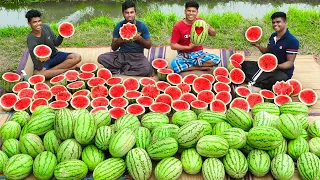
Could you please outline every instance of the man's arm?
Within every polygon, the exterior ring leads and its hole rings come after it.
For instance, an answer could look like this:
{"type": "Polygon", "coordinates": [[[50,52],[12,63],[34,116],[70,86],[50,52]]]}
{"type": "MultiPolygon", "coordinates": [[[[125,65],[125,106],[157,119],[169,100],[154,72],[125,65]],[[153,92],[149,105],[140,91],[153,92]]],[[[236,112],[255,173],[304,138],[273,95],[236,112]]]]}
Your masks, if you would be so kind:
{"type": "Polygon", "coordinates": [[[69,70],[70,69],[50,69],[46,70],[44,67],[42,70],[34,70],[34,74],[37,75],[41,75],[45,76],[46,79],[51,79],[53,77],[63,73],[69,70]]]}
{"type": "Polygon", "coordinates": [[[256,44],[252,44],[256,47],[257,47],[262,54],[269,53],[270,51],[270,46],[269,45],[266,47],[263,46],[258,43],[256,44]]]}
{"type": "Polygon", "coordinates": [[[151,48],[151,40],[149,39],[144,39],[141,35],[137,34],[136,38],[135,36],[135,41],[143,46],[144,48],[149,49],[151,48]]]}
{"type": "Polygon", "coordinates": [[[287,54],[287,61],[281,64],[278,64],[277,69],[287,69],[291,68],[294,64],[295,58],[296,58],[296,54],[287,54]]]}
{"type": "Polygon", "coordinates": [[[113,51],[119,50],[118,49],[121,45],[122,44],[126,42],[127,41],[123,40],[120,36],[119,38],[113,38],[112,40],[111,47],[113,51]]]}
{"type": "Polygon", "coordinates": [[[170,46],[172,50],[182,51],[192,49],[194,46],[195,48],[195,45],[191,43],[190,42],[189,46],[187,46],[181,45],[177,43],[173,43],[171,42],[170,46]]]}

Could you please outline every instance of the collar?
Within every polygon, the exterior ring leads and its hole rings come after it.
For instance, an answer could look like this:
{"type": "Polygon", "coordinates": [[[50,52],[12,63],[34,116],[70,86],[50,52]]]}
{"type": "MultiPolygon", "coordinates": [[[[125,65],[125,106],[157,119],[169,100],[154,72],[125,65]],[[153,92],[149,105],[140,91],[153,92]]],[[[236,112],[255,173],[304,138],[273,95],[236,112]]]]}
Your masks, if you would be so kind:
{"type": "Polygon", "coordinates": [[[285,33],[279,40],[281,40],[287,38],[290,34],[290,32],[288,28],[287,29],[285,33]]]}

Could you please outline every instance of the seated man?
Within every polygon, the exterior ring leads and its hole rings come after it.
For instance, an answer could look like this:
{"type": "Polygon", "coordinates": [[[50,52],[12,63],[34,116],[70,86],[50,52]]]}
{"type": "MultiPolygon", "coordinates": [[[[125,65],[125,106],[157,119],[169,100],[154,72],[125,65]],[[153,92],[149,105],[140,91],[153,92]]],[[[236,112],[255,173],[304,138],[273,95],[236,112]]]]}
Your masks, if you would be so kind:
{"type": "Polygon", "coordinates": [[[53,33],[49,25],[45,24],[42,24],[41,19],[41,13],[36,10],[31,10],[26,13],[25,17],[28,19],[28,24],[32,29],[27,38],[27,43],[28,47],[34,66],[34,74],[39,74],[43,75],[48,79],[65,72],[68,70],[77,68],[77,64],[81,61],[81,56],[77,54],[73,53],[69,53],[61,52],[56,49],[56,46],[59,46],[63,42],[63,37],[59,35],[58,37],[53,33]],[[52,53],[49,60],[42,62],[38,60],[33,52],[33,50],[36,46],[42,44],[47,45],[52,49],[52,53]]]}
{"type": "MultiPolygon", "coordinates": [[[[299,42],[289,31],[286,26],[286,14],[283,12],[276,12],[271,16],[272,22],[272,26],[275,32],[270,36],[268,46],[266,47],[261,46],[259,43],[253,45],[257,47],[262,54],[268,53],[272,53],[277,57],[278,61],[278,65],[275,71],[271,72],[262,72],[256,81],[254,85],[257,92],[260,88],[267,89],[271,90],[273,85],[278,81],[285,81],[289,79],[293,76],[294,68],[294,63],[299,47],[299,42]]],[[[242,68],[246,75],[246,80],[247,82],[251,81],[253,76],[259,69],[256,61],[246,61],[242,64],[242,68]]]]}
{"type": "MultiPolygon", "coordinates": [[[[185,18],[174,25],[172,32],[171,41],[171,50],[178,50],[178,56],[172,60],[171,65],[175,73],[179,73],[183,71],[194,70],[209,70],[213,66],[220,62],[220,58],[216,55],[203,52],[203,46],[197,46],[190,42],[190,35],[192,24],[197,20],[202,18],[197,18],[199,5],[196,1],[190,1],[185,4],[185,18]]],[[[209,36],[215,36],[216,32],[214,28],[209,25],[208,32],[209,36]]]]}
{"type": "Polygon", "coordinates": [[[134,2],[127,1],[122,4],[122,13],[124,20],[118,23],[115,27],[113,33],[113,37],[111,47],[114,52],[109,52],[99,55],[98,62],[108,69],[114,74],[123,74],[131,76],[152,76],[152,66],[144,55],[144,48],[150,49],[151,43],[149,31],[145,23],[135,19],[136,13],[136,7],[134,2]],[[120,27],[126,23],[132,23],[136,25],[138,33],[133,41],[128,41],[121,38],[119,32],[120,27]],[[120,48],[118,52],[118,48],[120,48]]]}

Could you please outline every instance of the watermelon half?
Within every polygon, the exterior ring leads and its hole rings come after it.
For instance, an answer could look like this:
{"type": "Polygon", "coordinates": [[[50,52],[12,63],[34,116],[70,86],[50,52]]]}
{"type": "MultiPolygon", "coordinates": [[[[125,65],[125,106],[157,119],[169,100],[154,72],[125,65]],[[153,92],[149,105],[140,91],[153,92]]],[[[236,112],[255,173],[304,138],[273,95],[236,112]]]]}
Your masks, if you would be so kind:
{"type": "Polygon", "coordinates": [[[119,32],[120,37],[124,40],[131,40],[136,36],[138,32],[137,31],[137,27],[133,24],[128,22],[128,23],[122,25],[122,27],[120,27],[119,32]]]}
{"type": "Polygon", "coordinates": [[[231,88],[228,84],[221,82],[216,82],[213,87],[213,88],[216,93],[222,92],[220,91],[224,91],[231,92],[231,88]]]}
{"type": "Polygon", "coordinates": [[[231,70],[229,74],[230,79],[232,83],[237,84],[241,84],[245,81],[245,77],[246,77],[244,72],[240,69],[239,68],[235,68],[231,70]]]}
{"type": "Polygon", "coordinates": [[[252,26],[250,27],[246,30],[245,35],[246,39],[251,43],[255,43],[259,41],[261,38],[263,34],[263,32],[261,28],[262,27],[256,26],[252,26]]]}
{"type": "Polygon", "coordinates": [[[94,113],[101,110],[108,111],[107,107],[101,106],[97,106],[99,107],[93,108],[90,112],[91,114],[95,114],[94,113]]]}
{"type": "Polygon", "coordinates": [[[176,86],[181,90],[183,94],[186,93],[192,92],[191,91],[191,86],[188,84],[185,83],[181,83],[176,86]]]}
{"type": "Polygon", "coordinates": [[[48,101],[47,100],[43,98],[40,98],[35,100],[31,103],[30,107],[30,111],[32,114],[34,110],[39,106],[48,106],[48,101]]]}
{"type": "Polygon", "coordinates": [[[196,74],[189,74],[185,76],[184,75],[183,82],[184,83],[191,85],[192,85],[194,80],[198,77],[196,74]]]}
{"type": "Polygon", "coordinates": [[[129,105],[126,109],[127,113],[130,114],[137,116],[140,120],[141,118],[144,114],[145,113],[145,109],[144,106],[143,106],[139,104],[133,104],[129,105]]]}
{"type": "Polygon", "coordinates": [[[126,94],[126,89],[124,85],[120,84],[115,85],[111,86],[111,88],[109,90],[109,95],[111,98],[115,98],[124,96],[125,92],[126,94]]]}
{"type": "Polygon", "coordinates": [[[96,98],[91,101],[91,107],[94,108],[102,106],[104,107],[108,107],[109,105],[109,100],[105,97],[99,97],[97,98],[96,98]]]}
{"type": "Polygon", "coordinates": [[[233,60],[231,60],[228,65],[227,69],[230,71],[235,68],[242,69],[242,67],[237,61],[233,60]]]}
{"type": "Polygon", "coordinates": [[[263,89],[258,92],[263,96],[265,102],[273,102],[274,98],[275,98],[275,94],[271,91],[269,90],[263,89]]]}
{"type": "Polygon", "coordinates": [[[190,104],[188,102],[181,100],[174,100],[171,105],[173,112],[173,113],[177,111],[184,110],[189,110],[190,108],[190,104]]]}
{"type": "Polygon", "coordinates": [[[83,109],[85,109],[89,107],[90,103],[90,99],[86,96],[80,96],[82,95],[74,97],[73,97],[70,102],[71,106],[75,109],[85,108],[83,109]]]}
{"type": "Polygon", "coordinates": [[[171,105],[173,101],[172,97],[170,95],[166,94],[160,94],[155,98],[155,102],[160,102],[165,103],[169,105],[171,105]]]}
{"type": "Polygon", "coordinates": [[[67,85],[67,89],[72,93],[74,93],[80,90],[85,89],[85,82],[83,81],[77,81],[73,82],[67,85]]]}
{"type": "Polygon", "coordinates": [[[150,84],[145,86],[144,86],[141,91],[141,92],[143,96],[147,96],[153,98],[153,99],[157,97],[160,93],[159,89],[155,86],[157,85],[150,84]]]}
{"type": "Polygon", "coordinates": [[[95,73],[97,71],[98,67],[98,65],[94,63],[84,63],[80,68],[81,72],[91,73],[95,73]]]}
{"type": "Polygon", "coordinates": [[[192,104],[190,103],[194,101],[198,99],[197,98],[193,93],[184,93],[186,94],[182,94],[182,97],[181,95],[180,100],[183,100],[189,103],[190,104],[192,104]]]}
{"type": "Polygon", "coordinates": [[[26,97],[33,98],[34,93],[35,95],[35,90],[31,88],[27,88],[20,90],[18,94],[19,99],[26,97]]]}
{"type": "Polygon", "coordinates": [[[65,38],[68,38],[74,35],[75,29],[72,23],[68,22],[64,22],[60,24],[58,28],[58,31],[61,36],[65,38]]]}
{"type": "Polygon", "coordinates": [[[56,86],[52,86],[50,89],[50,90],[55,97],[58,93],[65,91],[69,91],[68,90],[65,86],[61,85],[54,85],[56,86]]]}
{"type": "Polygon", "coordinates": [[[99,85],[103,86],[106,82],[105,81],[103,78],[95,77],[92,78],[87,81],[87,84],[90,89],[99,85]]]}
{"type": "Polygon", "coordinates": [[[64,75],[58,75],[50,79],[50,83],[52,86],[57,85],[61,85],[66,86],[67,84],[66,76],[64,75]]]}
{"type": "Polygon", "coordinates": [[[109,111],[109,113],[112,119],[115,119],[113,120],[117,119],[126,114],[126,110],[124,108],[118,107],[113,107],[115,108],[111,108],[109,111]]]}
{"type": "Polygon", "coordinates": [[[67,108],[69,105],[70,104],[66,101],[60,100],[56,100],[58,101],[54,101],[49,104],[49,106],[53,109],[60,109],[67,108]]]}
{"type": "Polygon", "coordinates": [[[265,102],[264,101],[264,99],[262,95],[258,93],[252,93],[248,95],[246,99],[248,101],[250,108],[251,108],[257,104],[265,102]]]}
{"type": "Polygon", "coordinates": [[[154,103],[154,99],[150,97],[146,96],[140,96],[142,97],[138,97],[136,100],[137,103],[145,107],[149,107],[150,105],[154,103]]]}
{"type": "Polygon", "coordinates": [[[203,74],[199,76],[202,77],[203,77],[207,79],[213,84],[215,81],[215,77],[213,75],[209,74],[203,74]]]}
{"type": "Polygon", "coordinates": [[[74,93],[73,92],[73,97],[77,96],[82,95],[89,97],[90,97],[91,92],[87,89],[83,89],[78,91],[74,93]]]}
{"type": "Polygon", "coordinates": [[[142,93],[139,91],[127,91],[124,95],[124,97],[128,100],[130,104],[135,103],[137,98],[142,96],[142,93]]]}
{"type": "Polygon", "coordinates": [[[210,110],[214,112],[216,112],[225,113],[227,109],[226,104],[222,101],[218,99],[214,100],[210,105],[210,110]]]}
{"type": "Polygon", "coordinates": [[[126,79],[125,79],[122,84],[125,86],[127,91],[135,91],[139,89],[140,87],[139,81],[135,78],[131,77],[126,79]]]}
{"type": "Polygon", "coordinates": [[[97,72],[97,77],[105,79],[105,81],[106,81],[112,77],[112,75],[111,71],[106,68],[100,68],[97,72]]]}
{"type": "Polygon", "coordinates": [[[274,98],[274,103],[278,106],[280,106],[286,103],[291,102],[292,102],[292,100],[290,96],[286,95],[279,95],[274,98]]]}
{"type": "Polygon", "coordinates": [[[2,96],[0,99],[0,104],[2,108],[6,111],[11,111],[15,104],[18,100],[18,96],[16,94],[12,93],[7,93],[3,95],[2,96]]]}
{"type": "Polygon", "coordinates": [[[219,75],[214,78],[218,81],[216,82],[222,82],[228,84],[232,83],[231,82],[230,78],[226,76],[220,75],[219,75]]]}
{"type": "Polygon", "coordinates": [[[19,91],[23,89],[31,87],[30,86],[30,84],[29,83],[25,81],[20,81],[22,82],[19,82],[13,86],[12,90],[14,93],[18,93],[19,91]]]}
{"type": "Polygon", "coordinates": [[[311,106],[317,103],[318,97],[317,93],[312,89],[304,89],[299,93],[298,97],[301,102],[308,106],[311,106]]]}
{"type": "Polygon", "coordinates": [[[194,111],[198,116],[201,112],[206,111],[208,110],[208,104],[206,102],[199,100],[195,100],[191,102],[190,105],[192,111],[194,111]]]}
{"type": "Polygon", "coordinates": [[[42,98],[47,99],[45,100],[50,101],[52,99],[53,95],[51,91],[46,90],[43,90],[35,92],[34,96],[33,94],[33,99],[37,99],[42,98]]]}
{"type": "Polygon", "coordinates": [[[116,97],[118,98],[114,98],[110,100],[110,106],[113,107],[120,107],[124,108],[128,106],[129,103],[128,100],[122,97],[116,97]]]}
{"type": "Polygon", "coordinates": [[[152,66],[155,70],[160,69],[162,69],[167,68],[168,64],[168,63],[165,59],[161,58],[156,58],[158,59],[154,59],[152,62],[152,66]]]}
{"type": "Polygon", "coordinates": [[[232,100],[232,96],[230,92],[225,91],[221,91],[217,93],[215,97],[216,100],[220,100],[224,102],[225,105],[228,105],[232,100]]]}
{"type": "Polygon", "coordinates": [[[156,83],[154,79],[147,77],[143,77],[141,78],[140,78],[139,82],[142,87],[149,85],[155,85],[156,83]]]}
{"type": "Polygon", "coordinates": [[[215,95],[212,91],[208,90],[204,90],[202,91],[197,94],[197,99],[205,102],[208,104],[209,104],[215,99],[215,95]]]}
{"type": "Polygon", "coordinates": [[[171,111],[171,109],[170,105],[163,103],[159,102],[157,103],[155,102],[149,106],[150,111],[155,112],[156,112],[168,115],[171,111]]]}
{"type": "Polygon", "coordinates": [[[250,108],[250,106],[247,100],[241,97],[238,97],[234,99],[233,98],[232,102],[231,102],[229,107],[232,108],[237,108],[242,109],[247,112],[249,112],[250,108]]]}
{"type": "Polygon", "coordinates": [[[270,53],[266,53],[261,56],[260,57],[258,60],[258,66],[262,71],[266,72],[270,72],[274,71],[277,67],[278,65],[278,61],[276,56],[270,53]]]}
{"type": "Polygon", "coordinates": [[[106,83],[108,87],[110,87],[114,85],[121,84],[123,80],[123,78],[121,77],[112,77],[108,79],[106,83]]]}
{"type": "Polygon", "coordinates": [[[164,91],[167,87],[172,86],[170,84],[164,81],[159,81],[155,83],[157,84],[156,85],[158,89],[162,92],[164,92],[164,91]]]}
{"type": "Polygon", "coordinates": [[[291,96],[295,96],[299,95],[299,94],[302,89],[302,85],[298,80],[294,79],[290,79],[286,81],[293,87],[293,91],[291,95],[291,96]]]}
{"type": "Polygon", "coordinates": [[[224,67],[216,67],[213,72],[213,74],[215,77],[219,75],[225,76],[228,77],[229,73],[228,69],[224,67]]]}
{"type": "Polygon", "coordinates": [[[68,91],[61,91],[63,92],[59,92],[55,97],[55,99],[59,101],[59,100],[62,101],[70,101],[72,97],[72,94],[68,91]]]}
{"type": "MultiPolygon", "coordinates": [[[[46,90],[50,90],[50,88],[48,84],[44,83],[43,83],[39,82],[41,83],[36,83],[34,86],[35,91],[46,90]]],[[[64,85],[63,87],[65,87],[64,85]]]]}
{"type": "Polygon", "coordinates": [[[251,92],[250,91],[247,87],[243,86],[240,86],[236,87],[235,91],[236,97],[242,97],[246,98],[251,92]]]}
{"type": "Polygon", "coordinates": [[[102,85],[100,85],[93,87],[91,90],[91,98],[93,99],[99,97],[107,97],[108,95],[108,91],[107,87],[106,87],[102,85]]]}
{"type": "Polygon", "coordinates": [[[51,48],[49,46],[42,44],[41,45],[37,45],[33,50],[34,55],[36,56],[39,61],[43,62],[49,60],[52,52],[51,48]]]}
{"type": "Polygon", "coordinates": [[[79,74],[78,74],[77,78],[82,81],[85,81],[86,82],[90,79],[96,76],[95,75],[95,74],[91,72],[83,72],[79,74]]]}
{"type": "Polygon", "coordinates": [[[167,77],[168,74],[173,73],[175,72],[171,69],[165,68],[162,69],[158,69],[157,71],[157,75],[160,81],[166,81],[167,77]]]}
{"type": "Polygon", "coordinates": [[[183,78],[182,77],[180,74],[175,73],[172,73],[168,74],[166,78],[167,78],[167,82],[171,84],[172,85],[177,85],[181,83],[182,83],[183,78]]]}
{"type": "Polygon", "coordinates": [[[171,96],[173,100],[176,100],[180,99],[181,95],[182,97],[182,92],[179,87],[175,86],[170,86],[166,88],[164,92],[164,93],[169,95],[171,96]]]}
{"type": "Polygon", "coordinates": [[[229,62],[234,61],[238,63],[238,64],[242,64],[244,62],[245,58],[245,56],[241,53],[236,53],[232,54],[229,58],[229,62]]]}
{"type": "Polygon", "coordinates": [[[65,75],[67,82],[73,82],[77,80],[78,78],[79,72],[75,70],[69,70],[63,75],[65,75]]]}
{"type": "Polygon", "coordinates": [[[193,90],[196,94],[203,90],[211,90],[212,88],[212,84],[207,78],[201,77],[197,77],[199,78],[196,78],[193,82],[192,86],[193,90]]]}
{"type": "Polygon", "coordinates": [[[292,85],[290,83],[283,81],[277,81],[272,87],[273,92],[277,95],[286,95],[290,96],[294,90],[292,85]]]}
{"type": "Polygon", "coordinates": [[[4,88],[6,92],[12,92],[12,88],[20,81],[21,77],[19,74],[11,72],[7,72],[2,75],[2,79],[6,81],[4,85],[4,88]]]}
{"type": "Polygon", "coordinates": [[[36,83],[42,82],[40,83],[43,83],[45,82],[45,76],[41,75],[32,75],[28,80],[28,81],[32,88],[36,83]]]}

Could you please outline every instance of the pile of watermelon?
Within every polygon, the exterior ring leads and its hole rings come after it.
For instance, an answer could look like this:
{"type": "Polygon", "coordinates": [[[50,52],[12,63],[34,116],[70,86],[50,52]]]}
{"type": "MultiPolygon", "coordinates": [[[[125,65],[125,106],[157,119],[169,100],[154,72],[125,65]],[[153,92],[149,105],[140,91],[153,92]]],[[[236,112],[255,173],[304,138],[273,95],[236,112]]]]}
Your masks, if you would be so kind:
{"type": "MultiPolygon", "coordinates": [[[[231,85],[243,83],[244,76],[241,67],[216,68],[213,74],[204,74],[200,76],[190,74],[184,77],[172,72],[167,74],[165,60],[157,60],[153,68],[165,81],[155,81],[147,76],[142,79],[113,77],[109,70],[104,68],[98,69],[97,65],[88,63],[81,66],[81,72],[69,71],[53,78],[46,84],[43,77],[38,75],[31,76],[28,81],[11,81],[12,90],[1,97],[0,104],[6,110],[14,110],[14,115],[0,128],[0,133],[2,148],[0,152],[0,171],[9,179],[22,179],[32,174],[38,179],[83,179],[91,170],[94,179],[118,179],[126,172],[134,179],[148,179],[152,176],[153,168],[156,179],[178,179],[183,171],[188,174],[202,173],[204,179],[224,179],[226,174],[233,178],[243,178],[248,172],[260,178],[271,172],[275,179],[290,179],[293,175],[296,162],[300,177],[304,179],[314,179],[320,176],[320,126],[318,120],[309,125],[308,116],[308,105],[313,105],[308,100],[312,99],[309,89],[303,89],[297,80],[276,83],[272,91],[262,90],[258,93],[251,93],[248,88],[240,86],[235,89],[235,99],[231,94],[231,85]],[[291,102],[297,95],[301,102],[291,102]],[[290,101],[281,100],[285,97],[290,97],[290,101]]],[[[237,63],[241,65],[242,60],[237,63]]]]}

